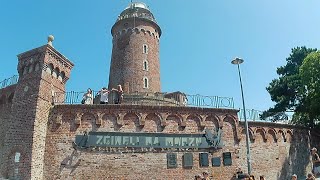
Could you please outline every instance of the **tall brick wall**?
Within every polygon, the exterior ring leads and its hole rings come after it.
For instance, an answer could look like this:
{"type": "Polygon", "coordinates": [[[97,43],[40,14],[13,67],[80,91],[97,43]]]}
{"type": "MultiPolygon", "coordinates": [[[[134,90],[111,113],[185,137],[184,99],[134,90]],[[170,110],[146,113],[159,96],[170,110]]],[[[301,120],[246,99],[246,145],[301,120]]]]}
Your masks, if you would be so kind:
{"type": "MultiPolygon", "coordinates": [[[[50,45],[45,45],[19,55],[18,72],[20,78],[18,84],[0,90],[0,138],[0,163],[0,178],[21,179],[193,179],[194,175],[207,171],[215,179],[231,179],[238,166],[246,171],[246,149],[244,125],[238,121],[236,110],[165,106],[114,105],[52,105],[52,97],[56,92],[60,92],[59,98],[63,103],[65,84],[69,78],[73,64],[50,45]],[[203,134],[205,129],[218,129],[223,129],[222,139],[225,145],[220,149],[215,150],[181,149],[177,151],[173,149],[145,149],[138,152],[131,149],[98,148],[80,149],[74,148],[75,135],[82,135],[85,131],[110,132],[132,132],[182,134],[203,134]],[[223,152],[230,152],[232,156],[232,166],[199,167],[199,152],[209,153],[209,160],[213,157],[222,157],[223,152]],[[167,152],[175,152],[177,156],[178,168],[167,169],[167,152]],[[193,153],[193,168],[182,168],[182,158],[185,152],[193,153]],[[20,154],[19,163],[15,157],[17,153],[20,154]]],[[[109,89],[114,88],[119,84],[123,85],[123,90],[128,93],[135,92],[160,92],[159,39],[162,31],[146,7],[139,10],[140,14],[128,9],[132,14],[122,14],[112,28],[113,42],[112,58],[110,70],[109,89]],[[148,88],[144,88],[144,78],[148,78],[148,88]],[[148,69],[143,68],[145,59],[148,63],[148,69]],[[143,45],[147,45],[147,53],[143,52],[143,45]]],[[[311,170],[309,151],[311,141],[316,145],[319,141],[315,138],[310,138],[308,130],[297,127],[272,123],[249,122],[251,147],[252,171],[255,176],[264,175],[269,179],[288,179],[292,172],[302,176],[311,170]]]]}
{"type": "Polygon", "coordinates": [[[65,92],[65,83],[69,76],[73,64],[62,55],[49,45],[45,45],[18,55],[19,61],[18,66],[19,80],[16,86],[11,108],[11,114],[8,122],[4,147],[2,152],[4,161],[1,171],[5,178],[36,179],[42,179],[45,141],[48,117],[52,103],[52,97],[54,92],[65,92]],[[16,152],[20,154],[19,162],[14,161],[16,152]]]}
{"type": "MultiPolygon", "coordinates": [[[[191,179],[197,174],[207,170],[214,179],[231,179],[238,166],[246,171],[246,144],[243,124],[238,122],[236,110],[210,109],[183,107],[164,107],[117,105],[93,105],[58,105],[53,108],[50,116],[46,141],[44,179],[191,179]],[[147,152],[142,153],[122,150],[107,151],[100,149],[75,150],[72,145],[76,135],[82,135],[84,131],[113,132],[157,132],[173,134],[188,133],[194,134],[203,133],[205,128],[214,129],[218,127],[222,127],[224,145],[222,149],[201,152],[209,152],[209,160],[213,157],[222,157],[222,152],[231,152],[232,158],[232,166],[204,167],[199,167],[199,151],[187,151],[193,153],[194,166],[190,169],[182,168],[182,158],[184,151],[177,152],[178,168],[168,169],[166,155],[170,150],[147,152]]],[[[308,152],[309,146],[308,130],[297,127],[271,123],[253,122],[249,124],[250,130],[252,171],[255,176],[264,175],[269,179],[287,179],[293,173],[303,176],[311,169],[308,152]]]]}
{"type": "MultiPolygon", "coordinates": [[[[5,138],[8,127],[8,122],[10,121],[11,111],[12,102],[16,86],[17,85],[12,85],[5,88],[1,89],[0,90],[0,162],[4,162],[4,153],[3,155],[4,150],[5,138]]],[[[1,168],[2,170],[4,163],[0,163],[0,177],[4,176],[2,174],[1,168]]]]}
{"type": "Polygon", "coordinates": [[[23,177],[30,177],[31,160],[32,142],[33,133],[34,129],[33,128],[35,116],[36,99],[35,95],[39,90],[35,87],[39,85],[38,81],[36,78],[36,72],[27,78],[20,77],[19,81],[17,85],[16,90],[14,97],[12,106],[11,111],[10,121],[8,121],[8,127],[5,140],[4,153],[5,163],[2,170],[5,177],[10,178],[16,177],[14,170],[15,168],[10,167],[15,167],[19,169],[19,174],[23,177]],[[17,166],[13,160],[16,152],[21,154],[20,162],[24,162],[18,165],[17,166]],[[29,108],[33,107],[34,109],[29,108]]]}

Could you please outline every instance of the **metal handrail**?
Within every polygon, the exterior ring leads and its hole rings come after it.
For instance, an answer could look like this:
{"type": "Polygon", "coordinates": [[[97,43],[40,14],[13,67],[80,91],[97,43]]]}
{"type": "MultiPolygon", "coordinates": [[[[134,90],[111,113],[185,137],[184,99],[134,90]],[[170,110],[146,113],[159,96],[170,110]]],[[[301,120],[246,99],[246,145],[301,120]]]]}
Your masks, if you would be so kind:
{"type": "MultiPolygon", "coordinates": [[[[152,104],[156,101],[156,105],[166,105],[169,103],[176,106],[200,107],[218,108],[222,108],[233,109],[234,107],[234,102],[233,98],[229,97],[211,96],[205,96],[197,94],[196,95],[192,95],[181,93],[167,93],[163,92],[159,93],[141,93],[135,92],[137,93],[132,93],[128,94],[124,93],[124,102],[127,104],[132,104],[141,105],[152,104]],[[149,101],[154,100],[151,102],[149,101]]],[[[73,91],[68,92],[55,92],[54,97],[54,104],[81,104],[82,97],[85,92],[83,91],[79,92],[73,91]]],[[[109,96],[109,104],[114,104],[110,100],[113,99],[111,92],[109,96]]],[[[93,91],[93,95],[96,95],[98,91],[93,91]]]]}
{"type": "Polygon", "coordinates": [[[17,75],[15,75],[11,77],[3,80],[3,81],[0,82],[0,89],[10,86],[17,83],[19,78],[19,76],[17,75]]]}
{"type": "MultiPolygon", "coordinates": [[[[216,108],[230,109],[234,109],[234,102],[233,98],[228,97],[210,96],[205,96],[197,94],[196,95],[192,95],[181,93],[185,96],[187,100],[184,104],[177,101],[178,97],[173,96],[171,95],[169,99],[168,96],[173,93],[167,93],[163,92],[159,93],[146,93],[137,92],[129,94],[124,93],[125,104],[140,105],[153,105],[164,106],[170,103],[175,106],[199,107],[216,108]],[[144,101],[139,100],[140,96],[144,101]],[[151,99],[155,101],[147,102],[151,99]]],[[[68,92],[56,92],[54,95],[54,104],[80,104],[84,93],[87,93],[84,91],[79,92],[73,91],[68,92]]],[[[256,121],[273,122],[276,120],[271,117],[265,119],[261,119],[260,116],[263,112],[263,111],[252,109],[246,109],[246,117],[248,121],[256,121]]],[[[240,121],[244,121],[244,114],[243,109],[239,109],[238,116],[240,121]]],[[[111,102],[110,103],[110,99],[114,99],[112,93],[110,93],[109,98],[109,104],[115,104],[111,102]]],[[[292,120],[292,116],[288,115],[288,121],[292,120]]],[[[92,91],[93,95],[96,95],[98,91],[92,91]]],[[[94,104],[99,104],[96,99],[94,104]]]]}
{"type": "MultiPolygon", "coordinates": [[[[275,119],[272,117],[268,117],[264,119],[261,119],[261,115],[263,112],[263,111],[252,109],[246,109],[246,114],[245,112],[247,120],[252,121],[265,121],[272,122],[279,121],[279,120],[283,122],[284,121],[288,121],[292,120],[292,115],[290,115],[286,113],[287,118],[286,120],[284,119],[275,119]]],[[[244,119],[244,113],[243,109],[239,109],[238,116],[240,121],[243,121],[244,119]]]]}

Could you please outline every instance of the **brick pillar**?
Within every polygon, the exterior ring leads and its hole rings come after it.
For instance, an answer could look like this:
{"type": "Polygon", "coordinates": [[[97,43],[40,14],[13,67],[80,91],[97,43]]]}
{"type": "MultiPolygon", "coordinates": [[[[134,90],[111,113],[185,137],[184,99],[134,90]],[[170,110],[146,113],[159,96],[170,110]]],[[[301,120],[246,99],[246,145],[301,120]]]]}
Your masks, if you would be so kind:
{"type": "Polygon", "coordinates": [[[73,64],[66,58],[56,50],[48,44],[18,55],[19,62],[18,64],[19,80],[16,87],[11,109],[10,123],[8,121],[8,129],[6,134],[4,150],[4,165],[1,170],[5,178],[36,179],[42,179],[43,175],[43,165],[46,135],[48,118],[53,99],[52,97],[55,92],[65,92],[65,84],[69,77],[73,64]],[[20,155],[19,159],[15,158],[18,152],[20,155]]]}

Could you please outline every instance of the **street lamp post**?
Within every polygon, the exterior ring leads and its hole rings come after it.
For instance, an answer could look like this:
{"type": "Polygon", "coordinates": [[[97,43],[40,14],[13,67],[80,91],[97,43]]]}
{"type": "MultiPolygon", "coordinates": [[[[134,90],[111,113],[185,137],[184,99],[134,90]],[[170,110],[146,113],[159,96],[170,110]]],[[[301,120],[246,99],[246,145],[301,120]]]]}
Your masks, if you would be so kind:
{"type": "Polygon", "coordinates": [[[242,83],[240,68],[240,64],[244,62],[244,60],[240,58],[236,58],[231,61],[232,64],[237,65],[238,69],[240,83],[242,99],[243,111],[245,123],[246,139],[247,156],[247,160],[248,174],[251,174],[251,170],[250,149],[249,132],[248,126],[248,122],[246,116],[246,110],[245,106],[243,90],[242,83]]]}

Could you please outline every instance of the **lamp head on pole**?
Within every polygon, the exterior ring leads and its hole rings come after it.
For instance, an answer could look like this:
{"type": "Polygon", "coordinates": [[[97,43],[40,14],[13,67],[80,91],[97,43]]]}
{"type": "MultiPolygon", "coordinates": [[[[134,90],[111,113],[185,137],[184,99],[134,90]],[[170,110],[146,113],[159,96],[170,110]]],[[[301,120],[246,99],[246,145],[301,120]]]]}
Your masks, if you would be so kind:
{"type": "Polygon", "coordinates": [[[242,59],[237,57],[231,61],[231,63],[237,65],[242,63],[245,61],[242,59]]]}

